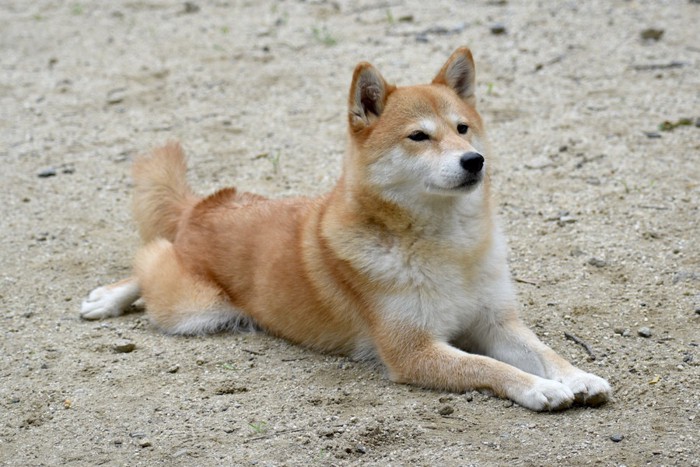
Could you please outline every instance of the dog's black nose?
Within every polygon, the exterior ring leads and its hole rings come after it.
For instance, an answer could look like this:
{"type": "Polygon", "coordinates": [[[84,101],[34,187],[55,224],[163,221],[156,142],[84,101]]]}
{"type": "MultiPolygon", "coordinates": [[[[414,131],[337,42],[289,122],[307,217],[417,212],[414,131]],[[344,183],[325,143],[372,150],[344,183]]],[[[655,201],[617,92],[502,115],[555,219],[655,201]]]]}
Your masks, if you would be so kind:
{"type": "Polygon", "coordinates": [[[478,173],[483,167],[484,161],[484,157],[480,154],[476,152],[470,152],[463,154],[460,160],[460,164],[463,169],[472,174],[478,173]]]}

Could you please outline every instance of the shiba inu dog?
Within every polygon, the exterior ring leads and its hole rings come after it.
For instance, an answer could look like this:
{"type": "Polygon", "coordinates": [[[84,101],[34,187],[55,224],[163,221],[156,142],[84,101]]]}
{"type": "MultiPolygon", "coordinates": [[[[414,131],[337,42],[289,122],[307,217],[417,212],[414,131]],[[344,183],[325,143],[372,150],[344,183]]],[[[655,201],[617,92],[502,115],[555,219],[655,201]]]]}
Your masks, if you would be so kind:
{"type": "Polygon", "coordinates": [[[610,398],[611,388],[604,379],[576,368],[545,345],[521,321],[507,263],[505,242],[494,216],[489,177],[491,161],[483,123],[475,105],[475,68],[471,52],[466,47],[455,50],[430,84],[405,87],[390,85],[370,63],[359,63],[354,71],[348,99],[349,142],[340,178],[331,192],[316,199],[273,200],[227,188],[202,199],[187,186],[185,157],[179,144],[169,143],[134,163],[135,194],[134,213],[144,245],[135,257],[133,278],[94,290],[82,304],[81,317],[99,319],[122,314],[140,296],[153,323],[169,334],[197,334],[253,327],[317,350],[380,359],[393,381],[449,391],[486,390],[533,410],[559,410],[576,402],[597,406],[610,398]]]}

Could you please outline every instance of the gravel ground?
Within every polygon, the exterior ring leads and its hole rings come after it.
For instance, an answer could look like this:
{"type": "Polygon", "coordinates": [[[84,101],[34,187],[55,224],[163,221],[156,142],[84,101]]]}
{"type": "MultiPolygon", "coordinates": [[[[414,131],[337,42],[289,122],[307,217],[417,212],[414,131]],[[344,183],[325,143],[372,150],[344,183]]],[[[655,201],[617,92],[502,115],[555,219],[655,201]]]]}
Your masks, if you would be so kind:
{"type": "Polygon", "coordinates": [[[86,2],[1,0],[0,5],[0,120],[1,254],[0,464],[5,465],[505,465],[699,465],[700,309],[700,54],[698,1],[431,1],[326,1],[320,0],[171,2],[152,0],[86,2]],[[429,81],[455,47],[469,44],[477,60],[480,106],[498,157],[495,184],[525,318],[541,338],[575,364],[609,379],[615,390],[614,401],[598,409],[581,408],[543,415],[479,393],[448,394],[389,383],[379,367],[311,352],[261,334],[179,338],[158,334],[140,313],[96,323],[78,319],[79,301],[94,287],[126,276],[138,239],[129,216],[130,161],[135,154],[176,137],[191,155],[191,183],[203,193],[231,184],[271,196],[323,193],[339,174],[345,136],[345,100],[354,64],[367,59],[398,85],[429,81]]]}

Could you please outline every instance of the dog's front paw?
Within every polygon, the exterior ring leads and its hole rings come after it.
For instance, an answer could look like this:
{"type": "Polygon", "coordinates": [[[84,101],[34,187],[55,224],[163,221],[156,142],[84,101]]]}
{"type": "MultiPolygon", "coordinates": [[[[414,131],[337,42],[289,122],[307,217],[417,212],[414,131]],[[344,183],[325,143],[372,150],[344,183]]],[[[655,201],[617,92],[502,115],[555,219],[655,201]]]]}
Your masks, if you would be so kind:
{"type": "Polygon", "coordinates": [[[612,392],[611,386],[606,380],[595,375],[577,369],[575,372],[561,379],[562,383],[569,387],[574,394],[576,403],[583,404],[595,407],[607,402],[611,398],[612,392]]]}
{"type": "Polygon", "coordinates": [[[538,411],[543,411],[547,410],[551,411],[562,410],[571,406],[574,401],[574,394],[568,386],[559,382],[538,377],[536,377],[534,384],[530,387],[521,392],[512,395],[511,398],[520,405],[531,410],[538,411]]]}

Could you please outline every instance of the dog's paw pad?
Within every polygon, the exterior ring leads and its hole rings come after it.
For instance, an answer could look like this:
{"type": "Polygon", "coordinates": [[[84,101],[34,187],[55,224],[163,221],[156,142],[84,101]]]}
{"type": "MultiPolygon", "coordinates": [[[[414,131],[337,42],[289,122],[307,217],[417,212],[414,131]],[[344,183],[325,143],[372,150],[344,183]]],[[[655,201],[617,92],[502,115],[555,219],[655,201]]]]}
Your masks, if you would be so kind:
{"type": "Polygon", "coordinates": [[[538,378],[535,384],[527,390],[519,397],[514,398],[517,403],[529,409],[537,411],[553,411],[566,409],[572,405],[574,401],[574,394],[569,387],[561,383],[555,381],[538,378]]]}

